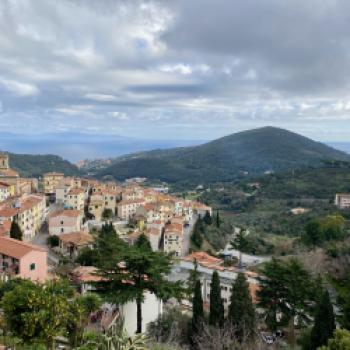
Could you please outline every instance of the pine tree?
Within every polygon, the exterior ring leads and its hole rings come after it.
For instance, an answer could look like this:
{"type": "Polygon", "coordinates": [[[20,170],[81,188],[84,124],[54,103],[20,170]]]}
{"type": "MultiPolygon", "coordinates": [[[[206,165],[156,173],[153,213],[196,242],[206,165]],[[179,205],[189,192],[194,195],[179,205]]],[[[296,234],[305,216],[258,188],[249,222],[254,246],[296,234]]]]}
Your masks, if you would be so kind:
{"type": "Polygon", "coordinates": [[[311,331],[311,346],[310,350],[315,350],[320,347],[327,344],[328,340],[332,338],[335,327],[335,318],[332,304],[330,300],[329,294],[327,290],[325,290],[322,295],[317,305],[314,325],[311,331]]]}
{"type": "Polygon", "coordinates": [[[239,273],[237,277],[232,286],[232,291],[230,300],[230,304],[228,314],[228,320],[233,328],[234,328],[237,336],[240,341],[246,339],[254,333],[255,329],[255,311],[249,289],[248,283],[246,278],[243,273],[239,273]]]}
{"type": "Polygon", "coordinates": [[[95,252],[97,261],[98,274],[102,277],[101,281],[96,283],[100,292],[107,300],[116,304],[123,304],[130,301],[136,301],[137,311],[137,329],[136,333],[142,333],[142,304],[144,300],[144,295],[147,291],[155,294],[161,300],[166,300],[171,297],[182,298],[183,290],[181,281],[173,282],[168,281],[166,276],[170,273],[172,265],[171,257],[161,252],[153,252],[148,244],[142,239],[133,246],[129,246],[117,236],[112,225],[105,225],[102,230],[97,240],[95,252]]]}
{"type": "Polygon", "coordinates": [[[210,307],[209,320],[209,324],[213,326],[221,326],[223,325],[224,317],[224,308],[223,301],[221,297],[221,289],[219,276],[217,271],[214,271],[212,275],[210,294],[210,307]]]}
{"type": "Polygon", "coordinates": [[[202,295],[201,286],[201,282],[197,279],[194,290],[194,294],[192,302],[192,312],[193,312],[192,316],[191,329],[191,333],[190,335],[192,343],[197,335],[201,332],[204,318],[203,302],[202,295]]]}
{"type": "Polygon", "coordinates": [[[21,240],[22,240],[23,236],[23,234],[17,222],[13,221],[12,220],[10,231],[10,237],[14,239],[21,240]]]}

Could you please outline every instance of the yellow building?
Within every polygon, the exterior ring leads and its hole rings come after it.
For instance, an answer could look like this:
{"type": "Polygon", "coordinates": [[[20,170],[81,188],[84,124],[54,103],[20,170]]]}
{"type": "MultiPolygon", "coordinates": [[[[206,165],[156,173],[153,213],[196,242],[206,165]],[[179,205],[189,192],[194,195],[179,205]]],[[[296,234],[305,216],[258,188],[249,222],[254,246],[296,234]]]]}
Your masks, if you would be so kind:
{"type": "Polygon", "coordinates": [[[0,207],[0,218],[13,220],[17,221],[18,224],[23,234],[23,241],[31,241],[39,230],[45,219],[46,203],[44,195],[34,194],[29,195],[24,195],[7,199],[0,207]]]}
{"type": "Polygon", "coordinates": [[[64,177],[64,173],[50,172],[49,173],[45,173],[43,176],[43,189],[45,194],[55,194],[56,190],[56,189],[61,183],[64,177]]]}

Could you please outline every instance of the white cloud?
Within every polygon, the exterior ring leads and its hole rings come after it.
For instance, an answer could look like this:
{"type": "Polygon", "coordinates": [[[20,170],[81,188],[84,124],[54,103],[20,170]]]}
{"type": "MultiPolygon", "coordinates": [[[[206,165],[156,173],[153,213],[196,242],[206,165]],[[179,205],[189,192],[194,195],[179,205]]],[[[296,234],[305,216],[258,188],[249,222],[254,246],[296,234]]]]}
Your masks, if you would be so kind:
{"type": "Polygon", "coordinates": [[[109,116],[110,115],[115,118],[123,121],[129,120],[129,118],[126,113],[115,111],[113,112],[109,112],[109,116]]]}
{"type": "Polygon", "coordinates": [[[92,100],[98,101],[101,102],[107,102],[116,101],[117,99],[115,96],[107,94],[91,93],[89,93],[85,95],[85,98],[92,100]]]}
{"type": "Polygon", "coordinates": [[[16,95],[25,97],[28,96],[32,96],[36,95],[40,93],[40,91],[37,86],[33,84],[25,83],[13,80],[4,79],[0,78],[0,84],[7,90],[12,93],[16,95]]]}

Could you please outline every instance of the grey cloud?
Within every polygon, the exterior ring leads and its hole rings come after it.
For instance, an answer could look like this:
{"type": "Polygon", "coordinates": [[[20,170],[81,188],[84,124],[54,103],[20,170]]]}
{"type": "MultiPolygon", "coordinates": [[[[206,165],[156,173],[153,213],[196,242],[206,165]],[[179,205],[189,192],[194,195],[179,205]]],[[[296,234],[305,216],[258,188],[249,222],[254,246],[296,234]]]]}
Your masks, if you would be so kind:
{"type": "Polygon", "coordinates": [[[71,0],[50,1],[44,0],[2,0],[0,4],[0,130],[22,129],[25,122],[27,133],[67,130],[101,133],[109,132],[142,135],[146,129],[150,136],[158,137],[159,133],[174,138],[174,130],[178,133],[177,137],[204,139],[255,125],[278,123],[295,129],[319,119],[323,123],[335,122],[342,129],[350,114],[348,100],[350,39],[348,35],[350,24],[350,2],[343,0],[239,0],[235,1],[221,0],[101,0],[97,1],[71,0]]]}

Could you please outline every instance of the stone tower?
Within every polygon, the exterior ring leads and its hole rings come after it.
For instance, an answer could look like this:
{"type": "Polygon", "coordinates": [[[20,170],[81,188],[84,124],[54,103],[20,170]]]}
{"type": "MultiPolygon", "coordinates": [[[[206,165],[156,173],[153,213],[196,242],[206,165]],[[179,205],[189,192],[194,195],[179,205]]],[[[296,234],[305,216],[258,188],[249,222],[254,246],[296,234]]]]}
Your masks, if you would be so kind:
{"type": "Polygon", "coordinates": [[[8,154],[2,153],[0,151],[0,170],[5,170],[9,169],[9,158],[8,154]]]}

